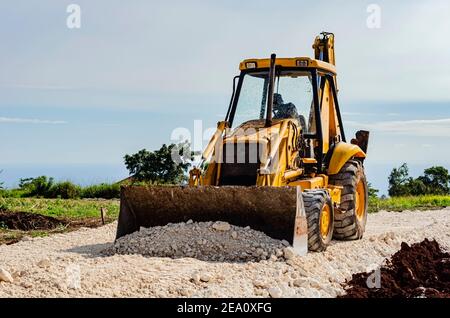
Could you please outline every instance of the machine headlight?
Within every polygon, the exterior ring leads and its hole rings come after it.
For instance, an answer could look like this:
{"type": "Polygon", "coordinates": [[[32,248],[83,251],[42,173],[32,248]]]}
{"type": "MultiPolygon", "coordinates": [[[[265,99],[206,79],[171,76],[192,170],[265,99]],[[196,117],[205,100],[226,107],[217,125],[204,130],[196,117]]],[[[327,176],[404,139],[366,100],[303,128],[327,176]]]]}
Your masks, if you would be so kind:
{"type": "Polygon", "coordinates": [[[257,67],[257,63],[255,62],[247,62],[246,64],[246,68],[249,69],[253,69],[257,67]]]}

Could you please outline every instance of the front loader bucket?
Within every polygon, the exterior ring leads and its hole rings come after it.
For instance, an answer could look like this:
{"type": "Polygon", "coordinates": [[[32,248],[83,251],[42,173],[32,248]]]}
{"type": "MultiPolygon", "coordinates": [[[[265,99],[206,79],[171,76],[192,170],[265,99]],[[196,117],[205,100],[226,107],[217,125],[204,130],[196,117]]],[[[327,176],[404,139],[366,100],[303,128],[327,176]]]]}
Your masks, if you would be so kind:
{"type": "Polygon", "coordinates": [[[284,239],[291,243],[298,242],[301,246],[297,253],[303,253],[307,239],[306,220],[300,191],[294,187],[258,187],[226,186],[218,187],[210,186],[192,187],[170,186],[122,186],[121,191],[121,202],[116,239],[136,231],[142,227],[163,226],[169,223],[185,222],[191,219],[196,222],[215,221],[225,221],[231,224],[244,227],[249,226],[253,229],[261,231],[276,239],[284,239]]]}

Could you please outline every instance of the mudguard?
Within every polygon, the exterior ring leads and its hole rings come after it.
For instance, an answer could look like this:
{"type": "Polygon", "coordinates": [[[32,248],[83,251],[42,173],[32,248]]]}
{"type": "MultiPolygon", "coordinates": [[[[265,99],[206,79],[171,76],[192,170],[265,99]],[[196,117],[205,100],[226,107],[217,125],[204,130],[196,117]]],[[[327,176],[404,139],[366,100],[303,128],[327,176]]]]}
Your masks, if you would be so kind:
{"type": "Polygon", "coordinates": [[[358,146],[354,144],[344,143],[346,142],[340,142],[334,147],[333,151],[328,168],[328,175],[332,175],[337,174],[348,160],[354,157],[360,158],[364,158],[367,156],[362,149],[358,146]]]}

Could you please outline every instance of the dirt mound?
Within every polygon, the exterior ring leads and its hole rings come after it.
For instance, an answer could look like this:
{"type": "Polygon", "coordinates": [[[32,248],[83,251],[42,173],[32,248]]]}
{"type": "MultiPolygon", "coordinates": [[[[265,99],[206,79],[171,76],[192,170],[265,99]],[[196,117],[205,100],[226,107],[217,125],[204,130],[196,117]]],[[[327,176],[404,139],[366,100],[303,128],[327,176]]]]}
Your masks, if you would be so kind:
{"type": "Polygon", "coordinates": [[[368,273],[362,273],[354,274],[349,282],[347,282],[347,294],[341,297],[348,298],[383,298],[402,297],[406,298],[417,297],[450,297],[450,254],[442,251],[439,245],[436,241],[426,239],[420,243],[410,245],[402,242],[400,251],[393,255],[380,270],[381,278],[379,287],[368,282],[376,282],[374,275],[375,271],[368,273]],[[375,286],[369,289],[368,285],[375,286]]]}
{"type": "Polygon", "coordinates": [[[225,222],[203,222],[195,223],[191,221],[185,223],[179,223],[147,228],[143,228],[139,231],[120,238],[115,242],[114,246],[104,253],[111,254],[139,254],[147,256],[179,258],[188,257],[206,261],[218,261],[241,262],[267,260],[275,260],[295,257],[292,250],[286,247],[287,243],[269,237],[261,232],[253,230],[248,227],[244,228],[232,225],[225,222]]]}
{"type": "Polygon", "coordinates": [[[42,215],[34,213],[20,212],[13,212],[2,210],[0,210],[0,226],[12,230],[20,230],[24,231],[35,230],[49,230],[57,228],[59,226],[65,225],[65,222],[52,217],[42,215]]]}

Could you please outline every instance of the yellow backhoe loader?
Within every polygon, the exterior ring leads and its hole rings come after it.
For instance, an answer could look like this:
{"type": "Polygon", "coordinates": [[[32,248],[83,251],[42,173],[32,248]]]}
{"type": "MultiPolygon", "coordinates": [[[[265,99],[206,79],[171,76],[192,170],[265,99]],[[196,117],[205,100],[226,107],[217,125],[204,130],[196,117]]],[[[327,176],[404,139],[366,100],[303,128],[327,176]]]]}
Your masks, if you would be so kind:
{"type": "Polygon", "coordinates": [[[203,161],[199,167],[192,169],[188,186],[123,186],[121,192],[121,205],[117,233],[117,238],[146,227],[186,221],[227,221],[232,224],[260,230],[277,239],[284,239],[295,245],[296,239],[307,233],[308,250],[324,251],[332,238],[347,240],[363,237],[367,216],[368,190],[363,164],[366,155],[369,135],[368,131],[359,130],[349,144],[345,136],[339,107],[334,52],[334,34],[324,32],[315,39],[313,46],[315,58],[302,57],[278,58],[273,53],[269,59],[247,59],[240,63],[240,75],[234,78],[233,92],[225,120],[218,123],[217,130],[202,154],[203,161]]]}

